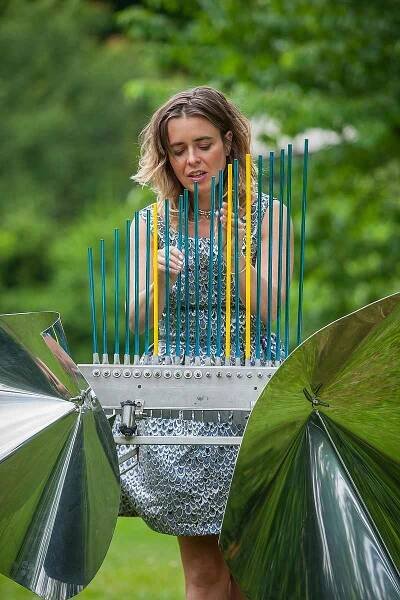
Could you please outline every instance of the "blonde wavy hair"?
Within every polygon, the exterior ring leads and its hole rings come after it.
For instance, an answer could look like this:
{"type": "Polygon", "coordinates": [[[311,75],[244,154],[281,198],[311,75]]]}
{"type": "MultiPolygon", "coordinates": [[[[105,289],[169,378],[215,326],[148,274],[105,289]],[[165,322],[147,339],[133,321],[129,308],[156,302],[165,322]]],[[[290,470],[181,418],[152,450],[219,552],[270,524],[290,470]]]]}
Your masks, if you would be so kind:
{"type": "MultiPolygon", "coordinates": [[[[169,160],[168,123],[171,119],[186,116],[204,117],[215,127],[219,130],[223,141],[227,132],[232,131],[232,139],[229,153],[227,157],[227,163],[233,163],[233,159],[238,159],[239,173],[239,203],[242,208],[245,204],[245,155],[250,153],[251,135],[249,122],[236,106],[219,91],[211,87],[205,86],[200,86],[176,94],[172,97],[155,112],[150,121],[141,133],[139,138],[141,145],[139,169],[132,179],[140,184],[149,186],[156,193],[161,208],[164,199],[168,198],[172,204],[171,208],[176,210],[179,196],[183,191],[182,185],[176,177],[169,160]]],[[[254,190],[255,174],[255,169],[252,165],[252,187],[254,190]]],[[[224,185],[226,192],[227,177],[225,172],[224,185]]]]}

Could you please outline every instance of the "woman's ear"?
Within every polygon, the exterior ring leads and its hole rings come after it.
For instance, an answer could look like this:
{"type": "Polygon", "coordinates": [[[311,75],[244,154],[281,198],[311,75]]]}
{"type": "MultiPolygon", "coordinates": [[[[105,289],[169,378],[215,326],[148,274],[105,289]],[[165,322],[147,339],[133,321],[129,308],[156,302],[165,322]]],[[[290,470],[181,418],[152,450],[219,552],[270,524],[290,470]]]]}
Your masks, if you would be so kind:
{"type": "Polygon", "coordinates": [[[224,142],[225,154],[228,156],[230,154],[232,142],[233,135],[231,131],[228,131],[224,136],[224,142]]]}

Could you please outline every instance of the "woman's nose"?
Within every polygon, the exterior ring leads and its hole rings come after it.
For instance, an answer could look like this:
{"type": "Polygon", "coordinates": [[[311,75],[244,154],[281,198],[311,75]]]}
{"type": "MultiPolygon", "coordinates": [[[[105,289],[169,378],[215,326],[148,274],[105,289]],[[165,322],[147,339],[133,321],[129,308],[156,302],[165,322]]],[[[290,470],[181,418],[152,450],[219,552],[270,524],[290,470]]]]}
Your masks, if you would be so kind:
{"type": "Polygon", "coordinates": [[[188,150],[187,161],[189,165],[193,165],[198,163],[199,159],[199,158],[195,149],[189,147],[188,150]]]}

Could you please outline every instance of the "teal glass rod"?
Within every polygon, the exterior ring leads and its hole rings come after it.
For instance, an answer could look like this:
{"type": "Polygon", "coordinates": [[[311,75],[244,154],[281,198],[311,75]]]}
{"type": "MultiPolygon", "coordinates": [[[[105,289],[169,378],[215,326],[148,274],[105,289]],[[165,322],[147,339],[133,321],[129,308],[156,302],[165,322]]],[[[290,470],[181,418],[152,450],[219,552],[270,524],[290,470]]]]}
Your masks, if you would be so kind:
{"type": "MultiPolygon", "coordinates": [[[[180,359],[181,353],[181,304],[182,282],[182,275],[180,271],[177,278],[177,291],[176,314],[176,336],[175,334],[176,342],[176,357],[180,359]]],[[[178,250],[182,252],[183,228],[183,222],[184,218],[183,209],[183,196],[180,194],[178,202],[178,250]]]]}
{"type": "Polygon", "coordinates": [[[139,236],[139,211],[136,211],[134,215],[134,237],[135,241],[134,268],[134,292],[135,314],[135,324],[134,351],[134,355],[136,361],[139,358],[140,346],[139,319],[140,315],[139,294],[139,255],[140,251],[139,236]]]}
{"type": "Polygon", "coordinates": [[[199,357],[200,353],[200,335],[199,312],[199,211],[198,184],[196,181],[194,184],[194,272],[195,294],[195,357],[199,357]]]}
{"type": "Polygon", "coordinates": [[[125,235],[126,240],[125,249],[125,359],[129,358],[130,352],[130,335],[129,320],[130,298],[130,236],[131,220],[127,218],[126,222],[125,235]]]}
{"type": "Polygon", "coordinates": [[[95,296],[94,273],[93,256],[93,252],[92,248],[88,248],[88,261],[89,283],[90,311],[91,310],[92,337],[92,343],[93,355],[98,356],[99,349],[98,348],[97,325],[96,306],[95,296]]]}
{"type": "Polygon", "coordinates": [[[287,174],[286,197],[287,201],[286,210],[286,280],[285,290],[286,292],[285,301],[285,349],[286,357],[290,354],[290,286],[291,280],[290,276],[291,266],[291,206],[292,184],[292,144],[288,144],[287,174]]]}
{"type": "Polygon", "coordinates": [[[273,271],[272,267],[273,253],[273,206],[274,200],[273,196],[274,190],[274,152],[269,152],[269,192],[268,215],[269,236],[268,243],[268,273],[267,296],[267,314],[266,335],[267,339],[266,358],[267,361],[271,361],[271,343],[272,299],[272,275],[273,271]]]}
{"type": "Polygon", "coordinates": [[[283,219],[284,213],[283,209],[285,174],[285,151],[283,148],[280,153],[279,176],[279,213],[278,248],[278,270],[277,293],[277,308],[276,331],[276,360],[280,362],[281,356],[281,323],[282,301],[282,282],[283,260],[283,219]]]}
{"type": "Polygon", "coordinates": [[[119,322],[119,229],[114,229],[114,337],[115,335],[114,344],[114,352],[115,356],[119,356],[120,350],[119,322]]]}
{"type": "Polygon", "coordinates": [[[239,325],[240,319],[239,292],[240,285],[239,276],[239,166],[238,159],[234,159],[233,168],[233,197],[234,219],[234,273],[235,309],[235,357],[239,359],[241,355],[240,348],[240,329],[239,325]]]}
{"type": "Polygon", "coordinates": [[[105,254],[105,243],[104,239],[100,239],[100,252],[101,274],[102,305],[102,335],[103,349],[102,347],[103,356],[107,355],[108,351],[107,348],[108,344],[107,335],[107,316],[106,293],[106,277],[105,254]]]}
{"type": "Polygon", "coordinates": [[[261,242],[261,234],[262,226],[261,211],[263,187],[263,159],[262,155],[258,155],[258,170],[257,177],[258,175],[257,194],[257,231],[256,250],[257,254],[256,269],[256,329],[255,352],[255,356],[258,361],[260,358],[261,321],[261,315],[260,311],[261,305],[261,275],[262,265],[261,242]]]}
{"type": "Polygon", "coordinates": [[[209,237],[209,253],[208,276],[208,300],[207,323],[207,341],[206,356],[211,357],[211,344],[212,326],[211,328],[212,312],[213,286],[214,262],[214,234],[215,212],[216,188],[216,179],[214,175],[211,180],[210,204],[211,204],[210,224],[209,237]]]}
{"type": "Polygon", "coordinates": [[[185,246],[184,260],[185,268],[185,276],[184,280],[185,286],[185,360],[190,360],[190,348],[189,305],[189,197],[188,190],[184,188],[184,210],[185,232],[185,238],[184,236],[185,246]]]}
{"type": "Polygon", "coordinates": [[[145,283],[145,324],[144,347],[145,355],[148,356],[149,354],[150,336],[150,308],[149,304],[150,296],[150,280],[151,258],[151,248],[150,244],[151,232],[151,210],[146,208],[146,260],[145,283]]]}
{"type": "Polygon", "coordinates": [[[222,307],[222,224],[219,217],[223,202],[224,186],[224,170],[219,170],[218,189],[218,198],[217,202],[218,206],[217,240],[217,311],[216,334],[216,357],[220,358],[222,350],[221,345],[221,329],[222,307]]]}
{"type": "Polygon", "coordinates": [[[308,164],[308,139],[305,139],[304,144],[303,171],[302,196],[301,221],[300,252],[300,265],[299,280],[298,303],[297,328],[297,345],[301,344],[302,337],[303,315],[303,286],[305,262],[305,246],[306,224],[307,194],[308,164]]]}
{"type": "Polygon", "coordinates": [[[164,207],[164,216],[165,238],[165,248],[164,246],[165,254],[166,271],[165,282],[165,320],[166,342],[165,350],[166,352],[166,357],[169,358],[171,353],[170,350],[170,268],[169,261],[170,241],[169,200],[165,198],[164,207]]]}

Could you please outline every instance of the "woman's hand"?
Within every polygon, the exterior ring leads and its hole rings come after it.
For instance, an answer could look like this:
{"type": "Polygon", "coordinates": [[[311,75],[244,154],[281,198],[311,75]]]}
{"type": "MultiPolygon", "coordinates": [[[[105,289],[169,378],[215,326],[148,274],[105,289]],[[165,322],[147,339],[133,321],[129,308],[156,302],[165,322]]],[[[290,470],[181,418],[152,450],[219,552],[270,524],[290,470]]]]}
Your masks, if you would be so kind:
{"type": "MultiPolygon", "coordinates": [[[[183,270],[184,264],[184,255],[178,248],[174,246],[170,246],[169,251],[169,276],[170,284],[174,284],[179,274],[183,270]]],[[[158,250],[157,259],[158,271],[165,280],[167,268],[165,247],[158,250]]]]}
{"type": "MultiPolygon", "coordinates": [[[[222,205],[221,210],[218,215],[221,221],[222,225],[222,243],[223,253],[226,258],[227,229],[227,224],[228,206],[227,202],[223,202],[222,205]]],[[[243,209],[239,208],[238,231],[238,244],[239,256],[241,252],[246,231],[245,224],[242,219],[243,209]]],[[[235,244],[235,217],[232,210],[231,228],[232,234],[232,243],[231,247],[232,251],[232,265],[234,260],[235,244]]]]}

